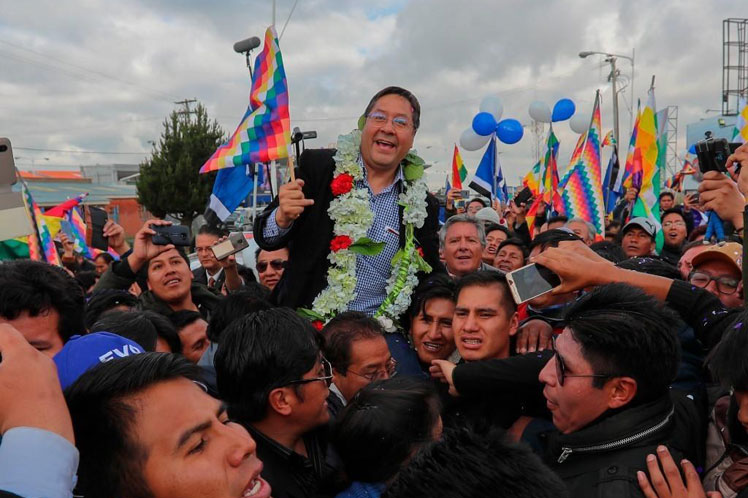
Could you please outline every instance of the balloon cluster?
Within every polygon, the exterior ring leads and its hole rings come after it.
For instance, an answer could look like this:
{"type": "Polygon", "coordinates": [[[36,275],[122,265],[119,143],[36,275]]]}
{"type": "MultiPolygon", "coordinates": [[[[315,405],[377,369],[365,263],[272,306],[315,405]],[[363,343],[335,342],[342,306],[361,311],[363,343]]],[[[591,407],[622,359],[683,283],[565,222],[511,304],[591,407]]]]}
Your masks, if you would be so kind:
{"type": "Polygon", "coordinates": [[[544,123],[558,122],[568,120],[571,118],[570,123],[570,127],[577,133],[582,133],[587,130],[589,123],[589,119],[585,118],[584,114],[575,114],[576,108],[574,102],[566,97],[558,101],[554,106],[552,112],[548,104],[542,101],[533,101],[530,105],[528,110],[531,118],[536,121],[544,123]]]}
{"type": "Polygon", "coordinates": [[[483,98],[479,107],[479,111],[472,120],[472,126],[461,133],[460,144],[463,149],[470,151],[478,150],[487,144],[494,133],[503,143],[510,144],[516,143],[523,137],[523,128],[520,122],[515,119],[501,119],[503,112],[503,104],[498,97],[490,95],[483,98]]]}

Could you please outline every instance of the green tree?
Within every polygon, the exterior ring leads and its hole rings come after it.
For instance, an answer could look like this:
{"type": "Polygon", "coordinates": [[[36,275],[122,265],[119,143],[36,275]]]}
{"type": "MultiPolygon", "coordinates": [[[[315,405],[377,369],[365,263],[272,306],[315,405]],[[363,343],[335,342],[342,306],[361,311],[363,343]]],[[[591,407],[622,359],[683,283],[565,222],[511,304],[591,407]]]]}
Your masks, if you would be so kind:
{"type": "Polygon", "coordinates": [[[164,122],[164,128],[158,143],[154,145],[153,155],[140,164],[140,174],[136,184],[139,203],[156,216],[163,217],[168,214],[179,220],[182,225],[189,226],[196,216],[203,213],[207,205],[216,173],[200,175],[197,171],[225,140],[224,132],[215,120],[210,121],[204,106],[198,102],[195,110],[173,111],[164,122]]]}

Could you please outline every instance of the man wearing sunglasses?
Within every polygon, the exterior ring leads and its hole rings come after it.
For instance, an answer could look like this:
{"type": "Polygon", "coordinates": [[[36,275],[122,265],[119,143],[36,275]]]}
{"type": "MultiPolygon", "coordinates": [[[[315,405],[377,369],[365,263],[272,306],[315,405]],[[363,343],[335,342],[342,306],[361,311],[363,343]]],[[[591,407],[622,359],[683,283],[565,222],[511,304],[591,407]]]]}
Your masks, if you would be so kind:
{"type": "Polygon", "coordinates": [[[289,256],[289,252],[287,248],[281,248],[273,251],[269,251],[258,249],[256,253],[256,268],[259,278],[260,284],[268,288],[272,291],[280,280],[288,263],[289,256]]]}
{"type": "MultiPolygon", "coordinates": [[[[386,244],[377,255],[356,255],[356,285],[353,299],[348,304],[348,309],[374,314],[385,298],[386,282],[392,271],[391,259],[405,243],[406,231],[403,222],[403,208],[398,203],[400,194],[407,190],[402,162],[411,148],[420,123],[420,104],[412,93],[400,87],[386,87],[373,97],[364,111],[358,161],[363,170],[363,178],[354,182],[353,188],[366,194],[375,217],[366,235],[371,239],[386,244]]],[[[296,180],[281,186],[277,197],[254,222],[254,238],[262,249],[271,251],[284,247],[289,247],[289,262],[282,279],[273,291],[272,298],[277,304],[294,308],[310,308],[314,299],[327,285],[328,257],[333,236],[333,221],[328,212],[333,196],[331,185],[336,164],[334,158],[336,149],[307,149],[300,157],[296,180]]],[[[442,268],[438,255],[438,200],[428,193],[425,224],[415,230],[415,237],[423,251],[425,260],[435,269],[442,268]]]]}
{"type": "Polygon", "coordinates": [[[236,320],[224,330],[214,359],[219,393],[228,406],[229,415],[248,430],[257,444],[257,453],[263,464],[263,476],[273,488],[273,496],[277,498],[292,497],[297,498],[317,496],[327,482],[337,471],[326,462],[326,425],[330,418],[326,402],[332,377],[332,367],[322,356],[316,341],[317,333],[308,321],[289,309],[275,308],[249,315],[236,320]]]}
{"type": "Polygon", "coordinates": [[[735,242],[728,242],[712,246],[698,254],[692,259],[693,269],[687,278],[692,285],[705,289],[718,298],[726,308],[739,308],[743,306],[742,265],[742,246],[735,242]]]}
{"type": "Polygon", "coordinates": [[[598,287],[581,297],[567,310],[565,330],[555,339],[555,350],[497,360],[465,363],[455,367],[438,359],[431,371],[444,376],[461,396],[490,397],[512,393],[515,403],[527,407],[532,406],[540,394],[544,398],[546,413],[525,411],[527,415],[551,418],[554,429],[531,441],[549,465],[564,480],[572,496],[641,496],[636,473],[647,469],[646,456],[654,453],[658,445],[667,445],[679,455],[693,460],[698,458],[704,419],[695,397],[669,388],[677,370],[679,354],[674,315],[641,291],[624,284],[611,284],[598,287]]]}

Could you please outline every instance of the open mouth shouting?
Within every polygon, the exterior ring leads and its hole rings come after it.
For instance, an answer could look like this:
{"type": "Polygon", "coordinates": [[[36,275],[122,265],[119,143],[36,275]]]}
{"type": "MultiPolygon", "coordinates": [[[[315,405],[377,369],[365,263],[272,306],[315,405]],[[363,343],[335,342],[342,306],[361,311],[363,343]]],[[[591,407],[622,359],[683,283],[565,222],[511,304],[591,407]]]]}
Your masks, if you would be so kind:
{"type": "Polygon", "coordinates": [[[263,479],[258,475],[250,480],[243,492],[241,496],[243,498],[249,497],[264,498],[269,498],[271,491],[270,485],[263,479]]]}

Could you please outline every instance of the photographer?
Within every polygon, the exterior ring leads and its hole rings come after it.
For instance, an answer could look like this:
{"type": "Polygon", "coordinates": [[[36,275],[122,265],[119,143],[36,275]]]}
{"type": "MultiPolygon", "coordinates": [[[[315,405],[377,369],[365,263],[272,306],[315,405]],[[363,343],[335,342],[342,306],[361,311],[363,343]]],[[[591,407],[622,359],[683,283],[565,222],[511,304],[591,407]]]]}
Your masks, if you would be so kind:
{"type": "MultiPolygon", "coordinates": [[[[157,234],[153,227],[170,226],[171,222],[154,219],[147,221],[135,236],[132,252],[110,268],[101,278],[96,286],[96,290],[107,289],[127,289],[134,282],[139,271],[143,268],[147,275],[148,290],[140,294],[138,308],[146,310],[150,310],[167,316],[174,311],[184,310],[199,311],[206,319],[220,298],[204,286],[193,281],[193,276],[184,253],[172,244],[158,245],[153,242],[152,237],[157,234]]],[[[236,262],[233,256],[229,256],[220,262],[226,274],[226,286],[231,290],[241,289],[241,280],[238,275],[236,262]]]]}
{"type": "Polygon", "coordinates": [[[746,194],[748,194],[748,144],[744,144],[728,157],[725,163],[729,174],[724,174],[718,171],[707,171],[703,176],[703,180],[699,185],[700,205],[703,210],[713,210],[723,221],[730,222],[735,229],[735,233],[742,238],[744,233],[743,213],[746,202],[746,194]]]}

